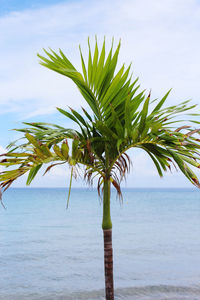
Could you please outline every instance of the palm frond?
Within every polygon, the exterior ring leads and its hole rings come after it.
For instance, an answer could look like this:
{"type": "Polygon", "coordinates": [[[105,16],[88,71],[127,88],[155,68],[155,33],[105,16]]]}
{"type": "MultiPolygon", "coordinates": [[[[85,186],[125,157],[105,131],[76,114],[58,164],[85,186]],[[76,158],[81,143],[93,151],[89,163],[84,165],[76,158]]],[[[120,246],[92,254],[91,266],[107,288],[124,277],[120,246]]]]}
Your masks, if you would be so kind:
{"type": "Polygon", "coordinates": [[[29,172],[27,183],[29,185],[43,165],[48,163],[45,174],[58,164],[67,163],[71,169],[74,177],[79,164],[84,166],[84,178],[91,185],[97,178],[97,186],[99,194],[106,178],[110,178],[112,184],[115,188],[119,196],[121,196],[120,184],[130,170],[131,163],[127,151],[131,148],[140,148],[150,156],[160,176],[168,170],[172,170],[172,165],[177,168],[195,185],[199,188],[199,182],[197,177],[188,165],[198,169],[200,165],[200,140],[197,136],[200,132],[193,124],[200,124],[197,118],[200,114],[192,111],[197,107],[188,100],[179,104],[166,107],[166,102],[171,89],[160,99],[151,100],[151,92],[146,95],[145,90],[139,91],[140,86],[137,78],[132,81],[131,65],[118,68],[117,64],[121,43],[120,41],[115,48],[113,40],[110,51],[106,55],[105,38],[101,47],[96,39],[93,53],[88,38],[88,60],[84,59],[80,46],[81,71],[77,70],[61,50],[57,53],[51,49],[45,51],[45,56],[38,54],[42,65],[72,80],[83,96],[90,109],[82,108],[82,112],[71,108],[58,108],[59,112],[64,115],[76,125],[77,130],[63,127],[59,125],[39,122],[29,123],[24,123],[27,127],[17,130],[23,134],[23,138],[10,144],[8,148],[8,152],[4,154],[4,158],[0,161],[0,165],[11,170],[0,172],[1,187],[5,190],[19,177],[29,172]]]}

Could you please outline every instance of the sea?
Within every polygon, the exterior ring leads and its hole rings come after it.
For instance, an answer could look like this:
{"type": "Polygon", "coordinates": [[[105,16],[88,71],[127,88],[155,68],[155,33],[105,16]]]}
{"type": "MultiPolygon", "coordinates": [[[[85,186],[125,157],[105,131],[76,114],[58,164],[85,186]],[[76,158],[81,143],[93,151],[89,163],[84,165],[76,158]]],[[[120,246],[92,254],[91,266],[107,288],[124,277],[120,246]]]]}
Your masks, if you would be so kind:
{"type": "MultiPolygon", "coordinates": [[[[72,189],[70,198],[69,209],[66,208],[68,190],[63,188],[10,188],[3,196],[6,209],[0,206],[0,300],[101,300],[105,299],[104,288],[103,236],[101,227],[102,217],[102,202],[95,189],[72,189]]],[[[200,191],[196,189],[147,189],[123,189],[123,202],[116,198],[116,194],[112,190],[111,205],[113,232],[114,274],[115,300],[182,300],[186,299],[195,300],[200,300],[200,191]]]]}

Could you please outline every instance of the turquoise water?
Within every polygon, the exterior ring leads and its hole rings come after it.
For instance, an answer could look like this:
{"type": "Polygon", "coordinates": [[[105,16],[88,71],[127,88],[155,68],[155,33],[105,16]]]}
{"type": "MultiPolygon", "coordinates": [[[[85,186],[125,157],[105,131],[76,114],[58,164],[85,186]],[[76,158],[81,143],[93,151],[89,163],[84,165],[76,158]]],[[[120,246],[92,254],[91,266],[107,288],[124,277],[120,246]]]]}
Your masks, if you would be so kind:
{"type": "MultiPolygon", "coordinates": [[[[4,194],[4,200],[7,210],[0,208],[0,300],[65,300],[104,299],[103,241],[101,228],[102,206],[99,201],[95,190],[79,189],[72,190],[69,209],[66,210],[67,189],[16,189],[12,188],[4,194]]],[[[196,300],[200,298],[200,191],[189,189],[126,189],[124,193],[124,201],[122,206],[112,195],[112,210],[115,288],[116,300],[129,299],[151,300],[156,299],[191,299],[196,300]]]]}

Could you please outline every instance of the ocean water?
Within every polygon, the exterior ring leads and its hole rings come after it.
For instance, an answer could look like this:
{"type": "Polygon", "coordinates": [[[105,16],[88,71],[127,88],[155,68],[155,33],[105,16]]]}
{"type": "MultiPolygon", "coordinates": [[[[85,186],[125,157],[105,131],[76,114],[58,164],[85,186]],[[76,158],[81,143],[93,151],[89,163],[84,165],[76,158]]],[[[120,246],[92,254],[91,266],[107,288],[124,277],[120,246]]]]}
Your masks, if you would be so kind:
{"type": "MultiPolygon", "coordinates": [[[[70,205],[68,211],[66,209],[67,189],[38,189],[34,188],[18,189],[13,188],[4,193],[4,202],[7,209],[0,208],[0,300],[87,300],[100,300],[104,298],[103,234],[101,229],[102,207],[95,190],[87,189],[73,189],[71,193],[70,205]]],[[[125,299],[132,300],[136,299],[145,300],[180,300],[185,299],[200,300],[200,191],[193,189],[125,189],[123,204],[120,204],[113,193],[111,201],[112,207],[114,264],[115,300],[121,300],[125,299]]]]}

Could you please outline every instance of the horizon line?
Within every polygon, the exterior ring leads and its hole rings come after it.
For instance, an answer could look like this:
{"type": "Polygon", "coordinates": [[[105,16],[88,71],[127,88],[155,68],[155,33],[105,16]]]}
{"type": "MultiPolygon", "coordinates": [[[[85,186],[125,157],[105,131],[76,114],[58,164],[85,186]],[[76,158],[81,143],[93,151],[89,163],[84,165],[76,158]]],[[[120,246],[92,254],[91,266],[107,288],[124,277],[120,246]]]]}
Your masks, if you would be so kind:
{"type": "MultiPolygon", "coordinates": [[[[198,190],[198,188],[194,187],[123,187],[120,189],[191,189],[198,190]]],[[[9,190],[12,189],[69,189],[69,187],[44,187],[46,186],[38,187],[30,187],[25,186],[23,187],[10,187],[9,190]]],[[[93,190],[98,188],[95,187],[73,187],[70,189],[88,189],[93,190]]],[[[113,187],[110,189],[115,190],[113,187]]]]}

